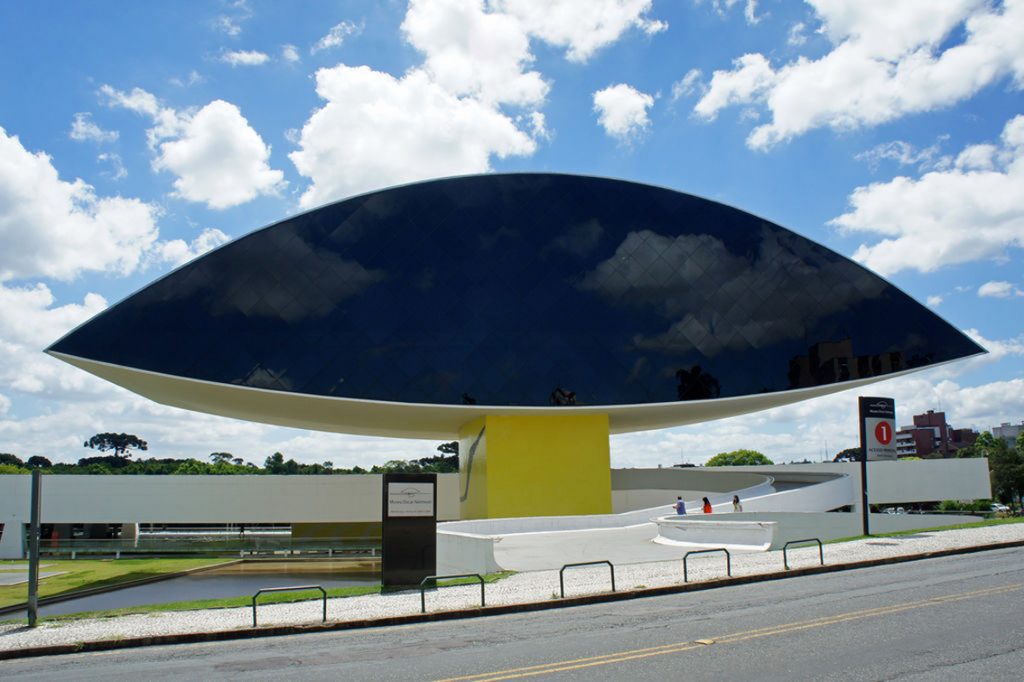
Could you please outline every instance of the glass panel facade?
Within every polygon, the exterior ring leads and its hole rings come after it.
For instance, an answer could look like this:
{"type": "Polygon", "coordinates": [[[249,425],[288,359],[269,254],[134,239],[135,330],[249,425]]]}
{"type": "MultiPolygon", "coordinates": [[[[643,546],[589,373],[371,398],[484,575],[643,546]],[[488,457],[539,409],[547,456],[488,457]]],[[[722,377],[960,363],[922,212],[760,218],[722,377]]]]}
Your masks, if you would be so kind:
{"type": "Polygon", "coordinates": [[[455,178],[390,189],[336,203],[256,231],[188,264],[124,300],[54,344],[53,351],[129,367],[209,381],[316,395],[416,403],[542,406],[555,404],[616,405],[730,397],[814,386],[885,374],[966,356],[982,351],[970,339],[885,281],[842,256],[778,226],[728,206],[669,190],[615,180],[562,175],[514,174],[455,178]]]}

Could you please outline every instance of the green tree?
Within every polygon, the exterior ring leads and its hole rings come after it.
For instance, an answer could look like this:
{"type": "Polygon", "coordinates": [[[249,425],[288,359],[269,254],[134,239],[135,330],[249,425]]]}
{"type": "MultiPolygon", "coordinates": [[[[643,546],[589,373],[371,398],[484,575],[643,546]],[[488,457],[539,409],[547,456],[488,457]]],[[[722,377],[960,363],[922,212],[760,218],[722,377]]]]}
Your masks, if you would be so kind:
{"type": "Polygon", "coordinates": [[[36,455],[29,458],[26,463],[29,467],[36,468],[49,468],[53,466],[51,461],[45,457],[36,455]]]}
{"type": "Polygon", "coordinates": [[[95,449],[101,452],[113,451],[114,457],[128,459],[132,457],[131,450],[148,451],[147,442],[132,434],[99,433],[93,436],[82,445],[85,447],[95,449]]]}
{"type": "Polygon", "coordinates": [[[833,460],[835,462],[852,462],[859,461],[861,452],[860,447],[853,447],[851,448],[847,448],[837,453],[833,460]]]}
{"type": "Polygon", "coordinates": [[[0,463],[0,475],[9,474],[23,474],[30,473],[28,469],[12,464],[4,463],[0,463]]]}
{"type": "Polygon", "coordinates": [[[771,465],[775,463],[760,452],[744,449],[734,451],[719,453],[707,461],[706,466],[741,466],[764,465],[771,465]]]}
{"type": "Polygon", "coordinates": [[[277,475],[286,473],[285,468],[284,458],[283,454],[279,452],[275,452],[274,454],[266,458],[264,465],[265,470],[269,474],[277,474],[277,475]]]}
{"type": "Polygon", "coordinates": [[[230,462],[233,458],[233,455],[231,453],[221,452],[214,452],[209,455],[207,459],[210,459],[213,464],[224,463],[230,462]]]}
{"type": "Polygon", "coordinates": [[[7,453],[0,453],[0,464],[10,465],[17,467],[21,467],[25,464],[20,458],[15,455],[7,453]]]}
{"type": "Polygon", "coordinates": [[[996,498],[1005,503],[1015,501],[1019,503],[1024,502],[1024,460],[1024,433],[1016,439],[1015,447],[1009,447],[1002,439],[994,439],[997,445],[988,452],[989,463],[993,493],[996,498]]]}

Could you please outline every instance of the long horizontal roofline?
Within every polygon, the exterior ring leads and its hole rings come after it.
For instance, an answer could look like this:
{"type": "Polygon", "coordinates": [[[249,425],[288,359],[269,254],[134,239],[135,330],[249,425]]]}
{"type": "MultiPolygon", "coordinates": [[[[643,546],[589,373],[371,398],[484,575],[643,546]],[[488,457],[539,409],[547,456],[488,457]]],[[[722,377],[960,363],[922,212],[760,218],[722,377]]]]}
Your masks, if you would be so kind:
{"type": "Polygon", "coordinates": [[[496,415],[608,414],[611,433],[626,433],[693,424],[765,410],[859,387],[937,366],[931,365],[878,376],[801,389],[708,400],[622,405],[536,407],[473,405],[442,405],[365,400],[295,393],[213,382],[170,375],[111,364],[47,350],[51,355],[99,377],[165,405],[222,416],[282,426],[348,434],[421,439],[450,439],[456,437],[461,426],[481,416],[496,415]]]}

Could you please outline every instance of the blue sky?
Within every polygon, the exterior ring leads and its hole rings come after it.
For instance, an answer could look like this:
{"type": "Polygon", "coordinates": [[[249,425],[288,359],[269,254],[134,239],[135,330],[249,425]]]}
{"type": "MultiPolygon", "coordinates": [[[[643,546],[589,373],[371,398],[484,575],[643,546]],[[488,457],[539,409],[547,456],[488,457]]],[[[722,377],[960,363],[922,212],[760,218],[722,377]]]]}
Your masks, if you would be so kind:
{"type": "MultiPolygon", "coordinates": [[[[85,454],[80,443],[97,431],[129,431],[149,441],[152,456],[197,456],[225,450],[259,463],[276,449],[295,459],[349,466],[431,454],[437,443],[342,436],[278,428],[183,412],[151,403],[44,356],[40,351],[72,327],[201,252],[293,213],[368,190],[431,177],[490,171],[553,171],[609,176],[656,184],[715,199],[768,218],[866,264],[983,344],[990,355],[880,384],[870,392],[896,397],[899,423],[926,409],[945,409],[953,426],[983,428],[1024,419],[1024,279],[1021,275],[1024,207],[1024,0],[793,0],[440,0],[295,3],[197,0],[188,2],[0,3],[0,300],[0,451],[72,461],[85,454]]],[[[614,466],[700,462],[719,451],[752,446],[779,461],[820,457],[856,443],[856,391],[777,410],[698,426],[613,437],[614,466]]]]}

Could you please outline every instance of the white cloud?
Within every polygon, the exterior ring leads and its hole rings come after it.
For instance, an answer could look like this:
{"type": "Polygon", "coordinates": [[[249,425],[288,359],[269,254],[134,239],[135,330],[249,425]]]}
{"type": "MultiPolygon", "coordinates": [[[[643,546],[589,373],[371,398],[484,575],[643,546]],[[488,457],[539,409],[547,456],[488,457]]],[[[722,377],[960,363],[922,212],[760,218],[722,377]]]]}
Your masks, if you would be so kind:
{"type": "Polygon", "coordinates": [[[932,295],[927,297],[926,302],[929,307],[936,308],[942,304],[944,300],[943,296],[939,295],[932,295]]]}
{"type": "Polygon", "coordinates": [[[138,267],[143,252],[156,241],[159,208],[136,199],[97,196],[93,187],[78,178],[72,182],[61,180],[48,155],[27,151],[16,136],[10,136],[0,127],[0,244],[0,282],[14,278],[47,277],[69,280],[84,271],[131,273],[138,267]]]}
{"type": "Polygon", "coordinates": [[[791,25],[787,38],[787,45],[794,47],[799,47],[806,43],[807,38],[804,32],[806,29],[805,23],[799,22],[791,25]]]}
{"type": "Polygon", "coordinates": [[[589,0],[585,3],[574,0],[550,0],[540,3],[529,0],[493,0],[489,4],[496,11],[503,12],[517,19],[529,34],[555,46],[566,48],[566,56],[572,62],[585,62],[597,51],[617,41],[623,33],[635,27],[650,36],[668,29],[667,22],[649,19],[647,15],[651,7],[651,0],[589,0]]]}
{"type": "Polygon", "coordinates": [[[912,165],[917,166],[919,170],[944,169],[953,164],[952,157],[941,154],[941,143],[949,137],[943,135],[939,142],[922,149],[917,148],[910,143],[898,140],[880,144],[867,151],[857,154],[855,158],[866,162],[876,171],[882,161],[893,161],[901,165],[912,165]]]}
{"type": "Polygon", "coordinates": [[[607,134],[622,141],[628,141],[648,128],[651,123],[646,112],[654,104],[654,98],[626,84],[620,83],[595,92],[593,96],[594,109],[598,114],[599,123],[607,134]]]}
{"type": "Polygon", "coordinates": [[[973,169],[970,164],[924,174],[919,178],[897,177],[888,182],[859,187],[848,198],[852,210],[830,221],[844,232],[863,232],[881,235],[883,239],[875,244],[860,244],[853,257],[884,276],[906,269],[930,272],[944,266],[999,257],[1008,249],[1024,247],[1024,194],[1019,190],[1024,184],[1024,114],[1009,121],[1004,128],[998,148],[991,155],[994,167],[988,170],[973,169]]]}
{"type": "Polygon", "coordinates": [[[203,83],[205,79],[197,70],[191,70],[186,78],[173,77],[169,79],[170,83],[178,87],[190,87],[197,84],[203,83]]]}
{"type": "Polygon", "coordinates": [[[358,35],[363,30],[363,26],[347,21],[342,21],[331,28],[327,34],[325,35],[311,47],[310,52],[312,54],[325,50],[341,46],[347,36],[358,35]]]}
{"type": "Polygon", "coordinates": [[[206,228],[195,239],[187,244],[182,238],[159,243],[158,254],[160,259],[175,266],[183,264],[196,258],[217,247],[230,241],[230,237],[216,228],[206,228]]]}
{"type": "Polygon", "coordinates": [[[378,187],[427,178],[489,170],[491,156],[530,155],[535,149],[535,141],[501,113],[471,98],[457,98],[435,83],[423,71],[413,70],[400,79],[368,68],[342,65],[316,72],[317,92],[327,103],[312,115],[301,131],[300,149],[289,155],[299,172],[313,181],[300,200],[301,207],[309,207],[378,187]]]}
{"type": "Polygon", "coordinates": [[[105,85],[100,89],[112,106],[120,106],[151,117],[155,126],[146,132],[150,146],[157,155],[152,164],[156,170],[167,170],[178,176],[174,183],[176,195],[189,201],[206,203],[210,208],[223,209],[242,204],[259,196],[277,194],[286,184],[281,171],[269,168],[270,148],[250,125],[236,105],[217,99],[195,112],[180,113],[171,108],[162,106],[152,94],[137,88],[126,94],[105,85]]]}
{"type": "Polygon", "coordinates": [[[97,143],[112,142],[117,140],[119,136],[118,131],[108,131],[101,128],[91,120],[91,114],[87,112],[79,112],[74,115],[71,130],[69,134],[70,138],[77,141],[92,141],[97,143]]]}
{"type": "MultiPolygon", "coordinates": [[[[612,467],[669,465],[684,462],[700,464],[719,452],[748,448],[760,451],[776,462],[831,459],[839,450],[857,445],[859,438],[857,420],[857,396],[864,394],[864,389],[856,389],[763,412],[670,430],[613,436],[611,440],[612,467]]],[[[871,395],[892,396],[896,401],[898,423],[908,423],[912,415],[924,413],[929,409],[944,410],[953,427],[986,430],[1003,422],[1018,421],[1024,412],[1024,379],[1004,380],[970,387],[940,376],[935,370],[872,384],[871,395]]]]}
{"type": "Polygon", "coordinates": [[[79,324],[105,309],[107,303],[101,296],[92,293],[86,294],[82,302],[56,306],[55,298],[47,286],[39,283],[22,287],[9,287],[0,283],[0,384],[15,392],[61,398],[70,400],[102,390],[103,382],[83,372],[43,354],[42,350],[79,324]]]}
{"type": "Polygon", "coordinates": [[[977,293],[978,297],[1007,298],[1013,296],[1024,296],[1024,292],[1007,281],[989,281],[979,287],[977,293]]]}
{"type": "Polygon", "coordinates": [[[221,56],[219,60],[232,66],[256,66],[264,64],[270,60],[269,56],[262,52],[254,50],[240,50],[236,51],[226,51],[221,56]]]}
{"type": "MultiPolygon", "coordinates": [[[[762,17],[757,16],[757,6],[758,0],[710,0],[710,4],[714,11],[721,16],[725,16],[725,14],[735,6],[742,2],[744,6],[744,17],[747,23],[751,25],[758,24],[762,17]]],[[[695,0],[696,4],[701,4],[704,0],[695,0]]]]}
{"type": "Polygon", "coordinates": [[[294,44],[285,44],[281,46],[281,58],[288,63],[292,63],[293,64],[301,61],[298,49],[294,44]]]}
{"type": "Polygon", "coordinates": [[[948,106],[966,98],[1003,77],[1012,76],[1016,88],[1024,84],[1024,42],[1019,39],[1024,20],[1024,0],[1006,0],[997,6],[982,0],[949,0],[939,3],[921,0],[900,3],[884,2],[839,2],[835,0],[809,0],[821,21],[821,30],[834,46],[830,52],[818,59],[799,58],[774,70],[763,55],[746,55],[729,71],[715,71],[709,90],[694,110],[705,119],[713,119],[722,108],[737,104],[762,104],[771,114],[773,120],[754,129],[746,141],[751,148],[762,150],[818,127],[844,129],[875,125],[909,114],[948,106]]]}
{"type": "Polygon", "coordinates": [[[252,12],[245,0],[234,0],[230,5],[229,9],[234,11],[228,14],[219,15],[213,19],[212,24],[214,29],[220,31],[233,38],[237,38],[242,32],[242,23],[251,18],[252,12]]]}
{"type": "Polygon", "coordinates": [[[482,0],[412,0],[402,26],[406,39],[426,56],[423,68],[437,84],[455,95],[468,95],[491,104],[539,105],[548,93],[548,86],[537,71],[523,71],[534,60],[529,50],[529,34],[519,20],[507,14],[484,11],[482,0]]]}
{"type": "Polygon", "coordinates": [[[111,167],[110,171],[101,171],[101,173],[116,181],[122,179],[128,175],[127,171],[123,164],[122,160],[119,154],[111,152],[107,152],[98,154],[97,160],[101,162],[109,163],[111,167]]]}
{"type": "Polygon", "coordinates": [[[305,208],[373,188],[435,176],[488,171],[492,157],[533,154],[538,140],[551,137],[540,109],[550,87],[532,67],[531,39],[565,48],[568,59],[582,62],[633,27],[650,34],[665,30],[666,24],[647,18],[651,0],[594,0],[586,3],[558,0],[541,5],[511,0],[411,0],[401,29],[407,41],[424,55],[423,62],[399,76],[344,64],[317,72],[317,92],[327,103],[313,114],[302,129],[298,150],[289,155],[300,173],[312,181],[299,202],[305,208]],[[509,114],[502,107],[518,107],[509,114]]]}
{"type": "Polygon", "coordinates": [[[703,75],[701,70],[697,68],[692,68],[685,74],[683,78],[672,84],[671,97],[673,102],[683,97],[699,92],[703,94],[705,87],[701,81],[703,75]]]}

